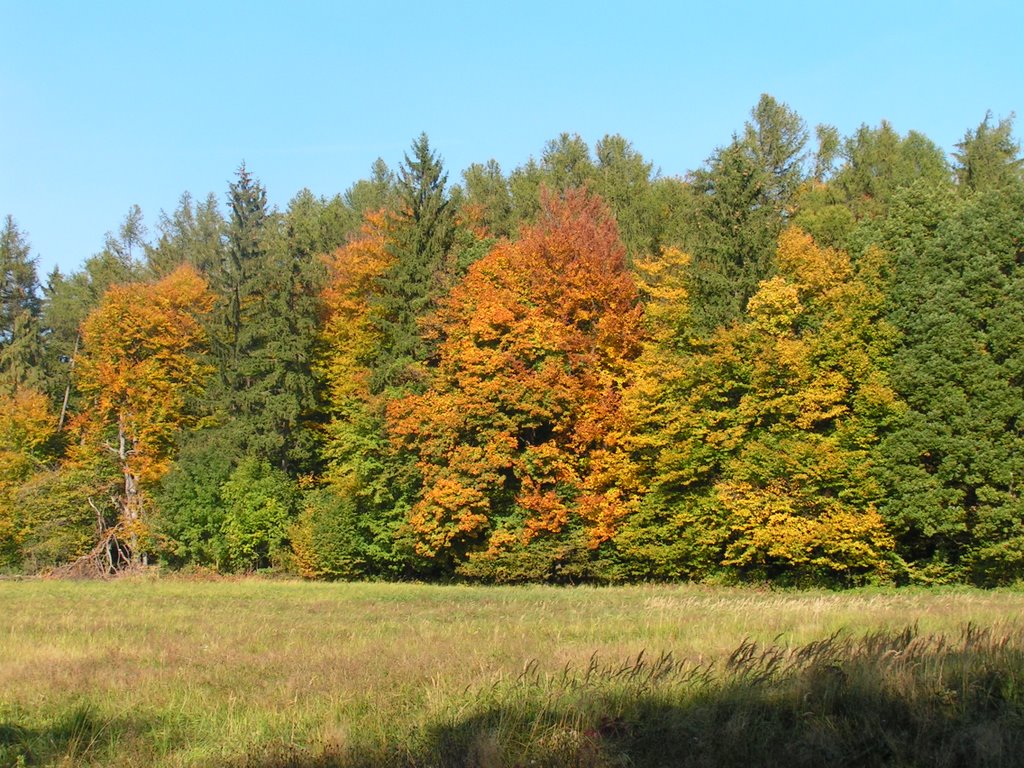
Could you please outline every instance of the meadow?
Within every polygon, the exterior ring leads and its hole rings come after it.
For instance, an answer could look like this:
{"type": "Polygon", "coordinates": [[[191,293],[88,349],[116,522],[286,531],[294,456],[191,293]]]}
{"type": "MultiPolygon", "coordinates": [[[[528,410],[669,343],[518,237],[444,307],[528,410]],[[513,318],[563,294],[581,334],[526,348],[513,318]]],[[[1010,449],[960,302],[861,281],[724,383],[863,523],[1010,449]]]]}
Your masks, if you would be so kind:
{"type": "Polygon", "coordinates": [[[136,578],[111,581],[0,581],[0,766],[230,766],[234,768],[343,768],[367,766],[493,766],[1024,765],[1024,592],[962,589],[797,591],[688,585],[566,588],[307,583],[250,579],[227,581],[136,578]]]}

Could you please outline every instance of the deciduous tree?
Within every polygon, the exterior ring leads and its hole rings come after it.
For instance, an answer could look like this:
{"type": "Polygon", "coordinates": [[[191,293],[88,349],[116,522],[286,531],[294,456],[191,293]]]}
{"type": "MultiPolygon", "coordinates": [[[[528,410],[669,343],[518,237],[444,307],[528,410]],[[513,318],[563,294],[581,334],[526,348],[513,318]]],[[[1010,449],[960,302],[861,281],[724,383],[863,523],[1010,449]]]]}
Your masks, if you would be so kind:
{"type": "Polygon", "coordinates": [[[77,424],[85,444],[114,456],[124,482],[118,494],[119,522],[136,561],[144,556],[143,536],[147,528],[146,491],[169,469],[176,434],[188,424],[187,402],[203,385],[208,370],[196,357],[207,339],[200,320],[213,304],[205,283],[191,267],[182,267],[156,283],[113,286],[99,305],[87,318],[82,327],[83,349],[77,364],[79,387],[88,405],[78,414],[77,424]]]}
{"type": "Polygon", "coordinates": [[[420,554],[455,566],[474,553],[467,571],[493,578],[558,578],[561,568],[586,568],[587,554],[612,536],[631,506],[614,485],[614,452],[611,437],[619,423],[619,389],[627,360],[637,353],[640,312],[616,227],[604,205],[581,190],[568,190],[561,198],[547,197],[541,220],[514,242],[502,242],[475,264],[439,310],[435,325],[442,335],[437,371],[428,390],[390,404],[388,426],[402,448],[416,455],[425,485],[409,517],[420,554]]]}
{"type": "Polygon", "coordinates": [[[777,254],[780,275],[763,282],[748,304],[746,318],[703,340],[692,336],[681,313],[669,313],[654,336],[653,347],[640,357],[626,403],[637,429],[630,442],[649,492],[642,511],[617,540],[632,572],[673,576],[705,576],[721,567],[759,576],[843,580],[882,568],[893,545],[877,509],[882,492],[871,471],[871,448],[900,406],[877,363],[890,340],[884,324],[878,323],[882,297],[873,281],[856,277],[846,254],[819,248],[801,231],[790,228],[780,236],[777,254]]]}

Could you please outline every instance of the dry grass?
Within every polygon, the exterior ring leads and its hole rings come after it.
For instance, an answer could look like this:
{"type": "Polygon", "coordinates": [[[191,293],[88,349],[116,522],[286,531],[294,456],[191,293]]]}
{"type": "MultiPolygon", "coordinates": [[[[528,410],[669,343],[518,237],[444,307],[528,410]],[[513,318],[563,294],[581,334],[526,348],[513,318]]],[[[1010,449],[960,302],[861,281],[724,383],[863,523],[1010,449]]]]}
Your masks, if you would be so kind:
{"type": "Polygon", "coordinates": [[[880,752],[834,754],[851,765],[914,765],[923,752],[904,752],[899,739],[925,739],[928,723],[946,726],[981,745],[980,751],[944,750],[994,765],[1021,765],[1024,748],[1013,753],[1003,725],[1021,723],[1024,593],[963,590],[922,591],[784,592],[683,585],[561,589],[548,587],[491,588],[368,584],[313,584],[263,581],[195,582],[167,579],[137,579],[115,582],[0,582],[0,764],[162,766],[497,765],[661,765],[658,750],[684,750],[694,765],[771,764],[739,734],[751,734],[777,753],[786,742],[803,746],[787,762],[848,747],[861,732],[894,742],[880,752]],[[887,713],[904,729],[894,735],[843,715],[853,702],[887,713]],[[997,708],[982,718],[965,692],[992,689],[983,705],[997,708]],[[701,727],[718,734],[713,740],[679,741],[701,727]],[[800,737],[777,743],[796,722],[800,737]]]}

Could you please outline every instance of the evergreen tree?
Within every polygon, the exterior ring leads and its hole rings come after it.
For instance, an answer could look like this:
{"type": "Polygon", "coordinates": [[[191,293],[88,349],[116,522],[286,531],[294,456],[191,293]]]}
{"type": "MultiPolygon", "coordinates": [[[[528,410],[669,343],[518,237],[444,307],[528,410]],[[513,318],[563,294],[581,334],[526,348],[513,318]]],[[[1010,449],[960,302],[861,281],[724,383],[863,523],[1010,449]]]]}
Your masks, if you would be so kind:
{"type": "Polygon", "coordinates": [[[990,125],[991,117],[990,111],[974,131],[967,131],[962,141],[956,145],[954,174],[960,187],[974,192],[990,188],[996,188],[1024,182],[1024,160],[1020,156],[1020,144],[1014,140],[1012,135],[1014,115],[999,121],[996,126],[990,125]]]}
{"type": "Polygon", "coordinates": [[[224,244],[225,222],[219,210],[215,196],[211,193],[204,201],[194,202],[190,194],[186,192],[180,198],[178,207],[170,216],[162,212],[158,225],[159,237],[155,245],[146,249],[146,266],[149,273],[155,277],[160,277],[169,273],[179,266],[187,263],[208,276],[221,261],[224,244]]]}
{"type": "Polygon", "coordinates": [[[290,201],[284,220],[289,248],[295,257],[308,262],[312,262],[342,246],[351,235],[350,213],[342,197],[338,195],[331,199],[315,196],[309,189],[303,189],[290,201]]]}
{"type": "Polygon", "coordinates": [[[786,213],[794,195],[804,177],[804,164],[807,158],[805,148],[808,138],[804,121],[784,104],[763,93],[756,106],[752,109],[751,118],[745,125],[743,143],[768,181],[763,193],[763,203],[781,214],[786,213]]]}
{"type": "Polygon", "coordinates": [[[236,439],[240,455],[252,454],[291,474],[310,470],[315,462],[315,450],[308,420],[316,401],[311,365],[317,309],[318,275],[316,260],[309,254],[291,249],[281,216],[267,210],[266,191],[243,165],[229,190],[230,216],[224,257],[212,281],[219,298],[211,335],[215,342],[214,360],[218,375],[212,391],[214,408],[236,439]]]}
{"type": "Polygon", "coordinates": [[[495,237],[512,237],[515,226],[511,192],[508,180],[504,177],[500,165],[493,159],[484,164],[475,163],[464,171],[463,176],[465,201],[461,208],[463,216],[471,226],[481,227],[486,234],[495,237]]]}
{"type": "Polygon", "coordinates": [[[1011,581],[1024,575],[1024,508],[1019,492],[1024,454],[1024,274],[1021,264],[1021,244],[1024,239],[1024,190],[1020,186],[988,190],[959,201],[950,190],[918,183],[896,196],[878,238],[892,256],[888,317],[902,339],[891,361],[892,381],[909,406],[897,429],[880,446],[880,474],[887,488],[883,510],[916,579],[939,580],[968,577],[987,582],[1011,581]]]}
{"type": "Polygon", "coordinates": [[[438,299],[446,292],[454,269],[450,259],[456,233],[454,212],[446,188],[447,177],[440,159],[430,147],[426,134],[422,134],[412,145],[412,158],[407,154],[401,167],[398,182],[399,209],[389,233],[389,250],[393,258],[391,265],[379,278],[378,289],[371,311],[372,321],[381,338],[371,380],[371,388],[377,393],[389,387],[408,385],[419,386],[425,376],[421,366],[433,355],[432,344],[423,337],[419,320],[436,308],[438,299]]]}
{"type": "Polygon", "coordinates": [[[885,120],[876,129],[863,124],[853,136],[845,140],[842,151],[844,162],[836,174],[831,187],[837,200],[848,206],[857,220],[884,216],[894,195],[919,179],[934,187],[948,186],[950,182],[949,167],[941,150],[922,134],[911,130],[904,138],[885,120]]]}
{"type": "Polygon", "coordinates": [[[12,217],[8,214],[0,231],[0,344],[8,344],[12,341],[15,319],[25,311],[37,316],[40,308],[35,260],[31,257],[29,243],[12,217]]]}
{"type": "Polygon", "coordinates": [[[136,267],[136,253],[145,251],[147,245],[145,239],[148,231],[144,223],[142,211],[138,205],[132,205],[116,233],[107,232],[105,238],[105,251],[121,262],[132,267],[136,267]]]}
{"type": "Polygon", "coordinates": [[[343,577],[374,575],[402,576],[410,572],[412,546],[403,546],[402,530],[411,502],[419,487],[419,476],[411,462],[396,454],[384,425],[389,393],[373,393],[370,386],[374,362],[380,353],[381,334],[373,322],[372,304],[380,286],[380,279],[392,265],[389,231],[396,219],[384,212],[368,213],[359,236],[327,257],[328,277],[322,299],[324,307],[318,372],[326,387],[325,405],[324,492],[308,502],[297,524],[293,541],[300,569],[304,574],[343,577]],[[339,516],[344,517],[348,532],[341,536],[339,516]]]}
{"type": "Polygon", "coordinates": [[[360,180],[351,185],[342,198],[348,212],[346,231],[351,236],[357,235],[367,214],[386,209],[390,210],[395,207],[397,198],[397,184],[395,176],[383,159],[379,158],[372,165],[370,178],[360,180]]]}
{"type": "Polygon", "coordinates": [[[12,393],[25,385],[36,389],[42,385],[43,352],[40,325],[41,306],[35,260],[31,257],[29,244],[12,217],[7,215],[0,233],[0,388],[12,393]]]}
{"type": "Polygon", "coordinates": [[[242,388],[238,376],[238,364],[241,352],[241,339],[243,320],[248,309],[260,267],[265,260],[267,249],[266,229],[268,217],[266,191],[247,169],[243,163],[229,187],[230,214],[228,223],[227,242],[219,267],[213,274],[212,285],[219,298],[213,338],[215,355],[218,360],[218,370],[224,386],[228,391],[236,391],[242,388]]]}
{"type": "Polygon", "coordinates": [[[763,94],[745,126],[743,134],[715,153],[706,167],[692,174],[690,179],[694,200],[691,224],[684,244],[693,257],[691,295],[697,329],[706,332],[739,318],[759,283],[773,272],[776,239],[791,213],[794,197],[803,177],[804,152],[807,136],[803,121],[785,105],[763,94]]]}
{"type": "Polygon", "coordinates": [[[656,252],[662,241],[662,230],[665,220],[657,215],[656,200],[653,191],[655,176],[652,165],[620,135],[606,135],[595,146],[596,165],[591,187],[608,205],[616,219],[629,259],[656,252]]]}

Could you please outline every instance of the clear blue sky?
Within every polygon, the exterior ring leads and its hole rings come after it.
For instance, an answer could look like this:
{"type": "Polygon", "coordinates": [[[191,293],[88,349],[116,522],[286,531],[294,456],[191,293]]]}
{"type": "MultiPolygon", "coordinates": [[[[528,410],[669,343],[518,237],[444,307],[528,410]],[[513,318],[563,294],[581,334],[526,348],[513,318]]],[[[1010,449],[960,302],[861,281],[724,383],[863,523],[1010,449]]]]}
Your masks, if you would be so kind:
{"type": "Polygon", "coordinates": [[[11,214],[29,236],[43,275],[57,263],[66,272],[102,248],[105,231],[115,230],[132,204],[141,205],[152,234],[161,210],[173,211],[182,192],[223,197],[235,170],[243,160],[267,188],[272,203],[282,208],[303,187],[330,197],[366,175],[377,156],[395,168],[415,136],[426,130],[455,182],[466,165],[494,157],[509,172],[562,132],[579,133],[590,145],[607,133],[621,133],[665,175],[680,175],[698,166],[741,127],[762,92],[768,92],[800,113],[810,127],[827,121],[847,136],[862,123],[892,122],[898,131],[920,130],[947,151],[991,109],[996,118],[1024,110],[1024,4],[1014,1],[853,2],[558,2],[258,2],[63,2],[0,0],[0,215],[11,214]]]}

